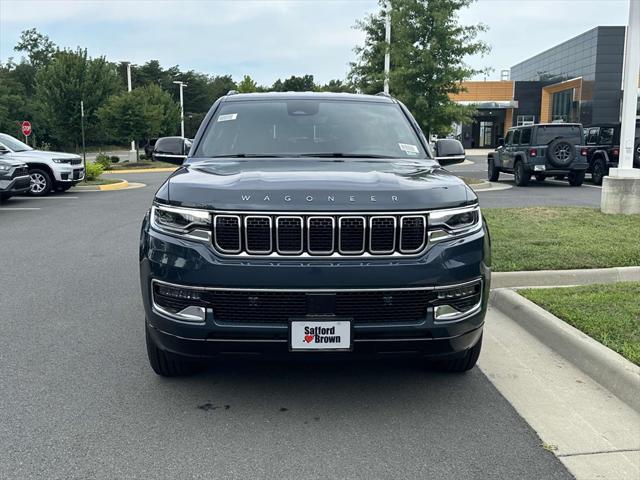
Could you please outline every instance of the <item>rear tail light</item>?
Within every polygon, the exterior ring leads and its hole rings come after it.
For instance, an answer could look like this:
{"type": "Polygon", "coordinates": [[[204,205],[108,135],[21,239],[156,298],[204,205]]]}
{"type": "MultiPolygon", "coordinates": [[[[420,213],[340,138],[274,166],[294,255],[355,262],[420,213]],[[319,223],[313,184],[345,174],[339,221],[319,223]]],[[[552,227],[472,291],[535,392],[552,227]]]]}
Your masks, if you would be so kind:
{"type": "Polygon", "coordinates": [[[612,156],[614,157],[618,157],[619,155],[619,148],[613,148],[612,151],[612,156]]]}
{"type": "Polygon", "coordinates": [[[537,155],[537,149],[533,148],[531,149],[530,150],[530,157],[536,157],[537,155]]]}
{"type": "Polygon", "coordinates": [[[587,156],[587,149],[585,148],[581,148],[581,155],[583,156],[587,156]]]}

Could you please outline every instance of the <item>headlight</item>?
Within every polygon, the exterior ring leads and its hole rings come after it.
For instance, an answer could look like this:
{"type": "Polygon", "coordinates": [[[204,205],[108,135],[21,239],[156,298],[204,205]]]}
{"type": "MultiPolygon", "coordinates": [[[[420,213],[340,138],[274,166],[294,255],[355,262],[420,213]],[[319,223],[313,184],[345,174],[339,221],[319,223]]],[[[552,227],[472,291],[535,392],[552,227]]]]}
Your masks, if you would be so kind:
{"type": "Polygon", "coordinates": [[[157,205],[153,205],[151,212],[151,224],[156,230],[174,235],[181,236],[196,240],[210,240],[211,232],[211,216],[209,212],[202,210],[181,208],[157,205]]]}
{"type": "Polygon", "coordinates": [[[11,166],[4,164],[0,164],[0,171],[6,171],[10,170],[11,166]]]}
{"type": "Polygon", "coordinates": [[[430,212],[428,217],[429,227],[429,238],[430,242],[449,239],[470,234],[476,232],[482,228],[482,217],[479,206],[469,207],[436,211],[430,212]]]}

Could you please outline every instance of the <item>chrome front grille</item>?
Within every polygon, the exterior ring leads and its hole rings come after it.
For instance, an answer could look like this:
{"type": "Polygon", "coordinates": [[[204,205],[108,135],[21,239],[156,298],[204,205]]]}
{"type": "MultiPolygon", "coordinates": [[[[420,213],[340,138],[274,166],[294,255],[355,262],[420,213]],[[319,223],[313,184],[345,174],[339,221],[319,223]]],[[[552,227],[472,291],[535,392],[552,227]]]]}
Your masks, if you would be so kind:
{"type": "Polygon", "coordinates": [[[344,214],[340,213],[314,214],[284,214],[223,213],[214,213],[213,230],[213,243],[216,250],[225,255],[273,256],[394,256],[418,254],[425,249],[427,241],[427,214],[398,213],[388,214],[344,214]]]}

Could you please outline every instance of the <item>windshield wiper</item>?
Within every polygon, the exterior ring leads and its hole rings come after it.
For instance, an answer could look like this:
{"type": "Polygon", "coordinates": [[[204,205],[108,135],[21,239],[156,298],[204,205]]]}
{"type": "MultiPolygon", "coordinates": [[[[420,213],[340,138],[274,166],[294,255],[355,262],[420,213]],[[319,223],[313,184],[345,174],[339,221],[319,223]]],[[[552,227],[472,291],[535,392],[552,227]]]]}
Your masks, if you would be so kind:
{"type": "Polygon", "coordinates": [[[322,152],[318,153],[305,153],[299,154],[296,156],[305,157],[333,158],[380,158],[387,159],[396,158],[389,156],[385,155],[369,154],[347,153],[335,152],[322,152]]]}
{"type": "Polygon", "coordinates": [[[234,154],[230,154],[216,155],[208,158],[283,158],[283,155],[268,154],[246,153],[238,153],[234,154]]]}

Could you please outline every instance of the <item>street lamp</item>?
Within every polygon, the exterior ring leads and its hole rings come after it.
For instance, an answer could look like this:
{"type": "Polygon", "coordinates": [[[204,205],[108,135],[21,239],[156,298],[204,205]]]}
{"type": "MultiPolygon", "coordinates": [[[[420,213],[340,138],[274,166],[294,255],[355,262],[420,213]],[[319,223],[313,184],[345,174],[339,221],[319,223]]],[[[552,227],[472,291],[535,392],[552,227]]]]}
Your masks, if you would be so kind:
{"type": "Polygon", "coordinates": [[[390,51],[391,29],[391,3],[387,2],[386,6],[385,19],[385,45],[384,68],[384,93],[389,95],[389,86],[390,64],[390,51]]]}
{"type": "Polygon", "coordinates": [[[623,94],[621,117],[621,130],[618,168],[611,168],[608,176],[604,177],[601,194],[601,210],[605,213],[615,213],[636,214],[640,213],[640,169],[633,167],[633,161],[635,141],[635,121],[637,106],[638,76],[640,69],[640,1],[630,0],[629,5],[629,17],[626,34],[622,84],[623,94]]]}
{"type": "Polygon", "coordinates": [[[173,83],[179,85],[180,89],[180,97],[181,119],[181,137],[183,138],[185,137],[184,122],[184,109],[183,92],[183,88],[187,87],[187,84],[181,81],[173,81],[173,83]]]}
{"type": "MultiPolygon", "coordinates": [[[[135,139],[132,139],[131,144],[131,148],[129,152],[129,162],[135,162],[137,159],[137,154],[135,146],[135,139]]],[[[127,61],[127,74],[128,90],[129,94],[132,90],[131,69],[131,63],[127,61]]]]}

